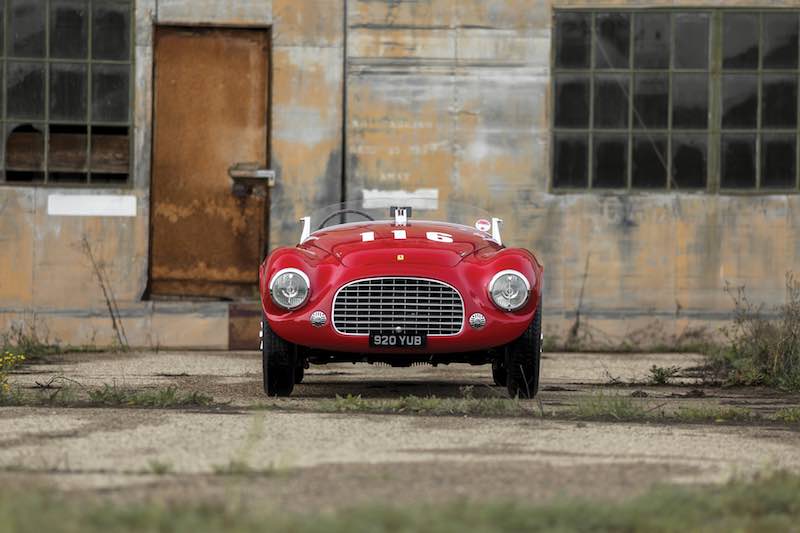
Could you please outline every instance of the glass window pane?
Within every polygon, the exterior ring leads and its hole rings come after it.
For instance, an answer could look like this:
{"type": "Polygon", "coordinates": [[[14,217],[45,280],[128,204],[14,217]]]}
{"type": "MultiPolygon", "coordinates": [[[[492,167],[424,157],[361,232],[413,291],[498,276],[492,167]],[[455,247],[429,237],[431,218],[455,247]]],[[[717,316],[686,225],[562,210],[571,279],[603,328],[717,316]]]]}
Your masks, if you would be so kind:
{"type": "Polygon", "coordinates": [[[590,15],[586,13],[569,13],[561,12],[556,14],[555,21],[556,26],[555,30],[556,52],[555,64],[557,68],[589,68],[590,48],[590,15]]]}
{"type": "Polygon", "coordinates": [[[67,0],[51,0],[50,11],[50,55],[55,58],[83,59],[87,58],[88,44],[88,9],[85,1],[67,0]]]}
{"type": "Polygon", "coordinates": [[[675,16],[675,45],[674,64],[676,68],[687,69],[707,69],[709,57],[709,15],[700,13],[680,13],[675,16]]]}
{"type": "Polygon", "coordinates": [[[44,92],[44,63],[28,63],[12,61],[8,63],[8,78],[7,93],[8,107],[7,112],[9,117],[23,119],[44,119],[44,108],[45,97],[44,92]]]}
{"type": "Polygon", "coordinates": [[[707,181],[707,135],[693,135],[675,134],[672,138],[672,187],[679,189],[705,189],[707,181]]]}
{"type": "Polygon", "coordinates": [[[721,188],[755,188],[756,182],[756,136],[752,135],[723,135],[721,142],[721,153],[722,165],[721,188]]]}
{"type": "Polygon", "coordinates": [[[553,183],[555,188],[586,188],[588,184],[588,135],[556,134],[554,140],[554,172],[553,183]]]}
{"type": "Polygon", "coordinates": [[[627,188],[627,166],[628,144],[626,135],[596,135],[594,139],[593,154],[593,177],[592,188],[627,188]]]}
{"type": "Polygon", "coordinates": [[[766,135],[762,138],[761,159],[761,188],[795,189],[796,184],[796,140],[794,135],[766,135]]]}
{"type": "Polygon", "coordinates": [[[763,58],[763,68],[797,68],[798,64],[798,18],[796,14],[788,13],[764,14],[764,30],[763,37],[764,41],[763,58]]]}
{"type": "Polygon", "coordinates": [[[797,80],[796,75],[765,75],[763,79],[762,94],[762,128],[794,128],[797,124],[797,80]]]}
{"type": "Polygon", "coordinates": [[[52,63],[50,74],[50,118],[54,120],[63,120],[82,121],[87,122],[87,72],[85,64],[60,63],[52,63]]]}
{"type": "Polygon", "coordinates": [[[596,41],[595,46],[595,67],[600,68],[629,68],[630,15],[623,13],[603,13],[596,15],[595,22],[596,41]]]}
{"type": "Polygon", "coordinates": [[[595,78],[594,91],[594,128],[626,128],[628,124],[629,82],[630,77],[626,75],[599,75],[595,78]]]}
{"type": "Polygon", "coordinates": [[[757,90],[757,75],[724,75],[722,89],[723,111],[722,124],[723,128],[755,128],[757,124],[757,109],[758,105],[757,90]]]}
{"type": "Polygon", "coordinates": [[[129,67],[125,65],[112,65],[94,64],[92,74],[92,121],[111,122],[126,122],[128,118],[129,98],[129,67]]]}
{"type": "Polygon", "coordinates": [[[635,80],[634,101],[634,127],[638,129],[651,128],[666,128],[668,120],[668,76],[664,74],[648,74],[646,75],[637,75],[635,80]]]}
{"type": "Polygon", "coordinates": [[[664,69],[669,67],[670,41],[670,15],[665,13],[636,14],[635,19],[634,63],[636,68],[645,68],[664,69]]]}
{"type": "Polygon", "coordinates": [[[43,57],[45,53],[45,0],[10,0],[8,27],[10,31],[10,55],[18,57],[43,57]]]}
{"type": "Polygon", "coordinates": [[[585,128],[589,126],[589,77],[582,75],[557,75],[555,86],[555,126],[560,127],[585,128]]]}
{"type": "Polygon", "coordinates": [[[94,59],[117,60],[128,60],[130,56],[130,8],[128,2],[110,2],[106,3],[94,2],[93,9],[92,55],[94,59]]]}
{"type": "Polygon", "coordinates": [[[677,73],[673,75],[672,100],[673,128],[706,129],[708,125],[708,117],[709,109],[708,100],[709,96],[708,83],[708,76],[704,74],[683,74],[677,73]]]}
{"type": "Polygon", "coordinates": [[[44,177],[42,170],[44,165],[44,134],[40,127],[27,124],[10,124],[6,126],[5,155],[6,181],[42,181],[44,177]]]}
{"type": "Polygon", "coordinates": [[[50,174],[50,181],[73,181],[68,174],[75,172],[87,172],[87,127],[83,125],[61,125],[55,124],[49,126],[48,167],[50,174]],[[53,171],[60,174],[53,179],[53,171]]]}
{"type": "Polygon", "coordinates": [[[723,67],[727,69],[754,69],[758,67],[758,15],[747,13],[724,13],[723,18],[723,67]]]}
{"type": "Polygon", "coordinates": [[[632,169],[632,188],[656,189],[666,189],[667,177],[666,137],[659,135],[639,135],[634,137],[633,146],[632,169]]]}

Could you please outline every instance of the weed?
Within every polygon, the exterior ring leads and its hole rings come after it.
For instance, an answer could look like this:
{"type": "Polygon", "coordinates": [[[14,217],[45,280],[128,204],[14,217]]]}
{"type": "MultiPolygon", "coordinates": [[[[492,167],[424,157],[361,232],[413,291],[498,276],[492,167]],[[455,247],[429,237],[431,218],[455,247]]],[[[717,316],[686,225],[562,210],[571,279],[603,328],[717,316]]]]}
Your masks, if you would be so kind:
{"type": "Polygon", "coordinates": [[[470,393],[461,398],[444,398],[433,396],[422,397],[410,396],[393,399],[366,399],[358,395],[337,396],[331,400],[323,399],[317,404],[320,411],[325,412],[351,412],[393,414],[409,414],[439,416],[453,415],[464,416],[533,416],[535,412],[530,405],[521,400],[504,398],[473,398],[470,393]]]}
{"type": "Polygon", "coordinates": [[[793,391],[800,391],[800,283],[792,273],[786,273],[786,303],[776,308],[776,318],[770,319],[763,315],[763,305],[756,305],[748,300],[744,287],[735,288],[726,287],[726,292],[732,297],[734,304],[733,324],[722,330],[728,341],[728,345],[712,354],[709,365],[715,374],[721,376],[730,384],[745,385],[765,385],[793,391]]]}
{"type": "Polygon", "coordinates": [[[46,357],[57,354],[62,353],[62,348],[57,341],[51,340],[46,329],[39,326],[35,317],[32,322],[28,323],[12,324],[7,331],[0,336],[0,351],[4,352],[7,351],[20,354],[25,354],[28,362],[35,362],[46,359],[46,357]]]}
{"type": "Polygon", "coordinates": [[[580,399],[568,414],[572,417],[581,419],[627,421],[643,420],[647,418],[648,414],[644,403],[626,396],[616,395],[599,394],[580,399]]]}
{"type": "Polygon", "coordinates": [[[8,381],[9,373],[16,367],[23,363],[26,359],[24,355],[19,354],[15,354],[9,351],[0,352],[0,397],[3,397],[11,393],[11,387],[8,381]]]}
{"type": "Polygon", "coordinates": [[[778,421],[788,424],[800,424],[800,407],[789,407],[778,410],[774,415],[774,418],[778,421]]]}
{"type": "Polygon", "coordinates": [[[214,401],[212,397],[195,391],[189,392],[181,392],[174,384],[164,388],[138,390],[125,388],[114,385],[106,384],[100,388],[88,390],[89,403],[93,405],[110,406],[122,406],[152,408],[197,407],[210,406],[214,401]]]}
{"type": "Polygon", "coordinates": [[[653,365],[650,369],[650,383],[657,385],[667,385],[671,379],[676,378],[681,369],[676,366],[664,367],[653,365]]]}
{"type": "Polygon", "coordinates": [[[165,475],[171,473],[173,470],[171,464],[157,460],[149,460],[147,470],[150,473],[157,475],[165,475]]]}
{"type": "Polygon", "coordinates": [[[759,419],[758,415],[748,409],[731,407],[711,406],[681,406],[669,417],[678,422],[692,423],[713,422],[738,422],[753,421],[759,419]]]}

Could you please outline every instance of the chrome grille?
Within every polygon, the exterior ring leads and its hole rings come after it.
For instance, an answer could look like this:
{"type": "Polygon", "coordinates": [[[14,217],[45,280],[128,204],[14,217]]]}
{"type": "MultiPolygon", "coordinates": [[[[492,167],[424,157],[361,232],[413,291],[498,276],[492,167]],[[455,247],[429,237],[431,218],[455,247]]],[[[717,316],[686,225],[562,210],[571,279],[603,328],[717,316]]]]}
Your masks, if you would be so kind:
{"type": "Polygon", "coordinates": [[[332,317],[334,328],[340,333],[358,335],[365,335],[374,331],[390,331],[399,326],[408,331],[424,332],[430,335],[454,335],[460,332],[464,318],[464,311],[462,298],[456,289],[445,283],[430,279],[398,277],[366,279],[352,282],[342,287],[335,296],[332,317]]]}

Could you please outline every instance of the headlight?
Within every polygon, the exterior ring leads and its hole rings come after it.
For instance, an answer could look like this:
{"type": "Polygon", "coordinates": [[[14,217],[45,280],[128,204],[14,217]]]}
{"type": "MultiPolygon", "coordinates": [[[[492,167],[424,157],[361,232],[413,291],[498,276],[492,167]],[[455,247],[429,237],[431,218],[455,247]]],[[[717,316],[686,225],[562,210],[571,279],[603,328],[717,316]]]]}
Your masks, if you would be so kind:
{"type": "Polygon", "coordinates": [[[310,284],[308,276],[300,270],[292,268],[286,268],[276,273],[272,278],[269,286],[271,298],[276,305],[285,309],[290,310],[295,309],[301,306],[307,301],[310,291],[310,284]]]}
{"type": "Polygon", "coordinates": [[[519,272],[512,270],[504,270],[496,274],[491,280],[488,287],[489,293],[492,300],[496,306],[505,311],[513,311],[522,307],[528,300],[530,289],[530,284],[526,278],[519,272]]]}

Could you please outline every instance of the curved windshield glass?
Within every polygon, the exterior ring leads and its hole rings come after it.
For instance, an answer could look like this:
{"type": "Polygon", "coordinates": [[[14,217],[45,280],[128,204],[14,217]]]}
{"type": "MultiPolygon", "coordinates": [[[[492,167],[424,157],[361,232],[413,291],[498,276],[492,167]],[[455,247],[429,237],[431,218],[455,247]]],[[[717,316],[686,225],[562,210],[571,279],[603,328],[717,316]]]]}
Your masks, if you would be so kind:
{"type": "Polygon", "coordinates": [[[449,201],[442,201],[435,197],[417,196],[384,196],[378,197],[366,195],[363,199],[329,205],[319,209],[310,214],[311,222],[310,232],[343,224],[370,221],[394,221],[396,209],[404,210],[410,223],[416,220],[446,222],[473,227],[485,232],[491,232],[491,215],[481,208],[449,201]]]}

